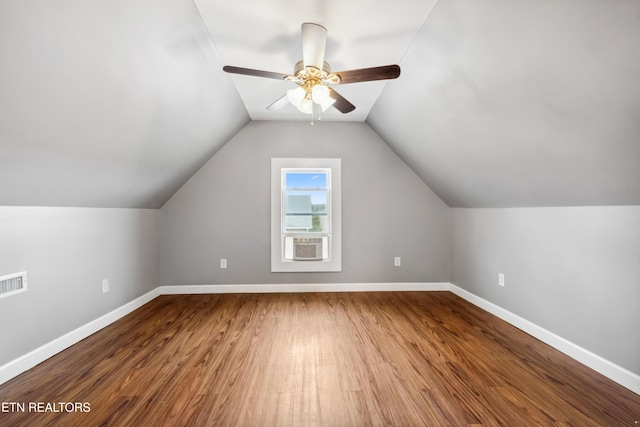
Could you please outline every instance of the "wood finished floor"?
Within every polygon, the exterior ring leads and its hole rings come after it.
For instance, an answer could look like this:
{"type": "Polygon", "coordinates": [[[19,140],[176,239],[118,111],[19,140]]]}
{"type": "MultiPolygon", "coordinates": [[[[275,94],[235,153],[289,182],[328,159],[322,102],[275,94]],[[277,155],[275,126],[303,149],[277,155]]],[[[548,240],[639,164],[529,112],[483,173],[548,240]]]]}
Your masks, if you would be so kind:
{"type": "Polygon", "coordinates": [[[247,294],[163,296],[0,387],[0,402],[25,402],[25,412],[0,413],[0,426],[399,426],[636,426],[640,418],[640,397],[449,292],[388,292],[376,293],[247,294]],[[90,413],[29,413],[28,402],[89,402],[90,413]]]}

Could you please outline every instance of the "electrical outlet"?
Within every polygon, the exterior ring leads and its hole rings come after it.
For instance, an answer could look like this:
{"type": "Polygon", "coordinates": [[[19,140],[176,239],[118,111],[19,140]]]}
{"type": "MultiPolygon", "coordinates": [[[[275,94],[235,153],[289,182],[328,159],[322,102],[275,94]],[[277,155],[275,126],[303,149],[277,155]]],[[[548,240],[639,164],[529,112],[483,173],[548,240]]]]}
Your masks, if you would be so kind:
{"type": "Polygon", "coordinates": [[[500,273],[498,275],[498,285],[504,287],[505,285],[505,279],[504,274],[500,273]]]}
{"type": "Polygon", "coordinates": [[[227,259],[223,259],[225,258],[221,259],[220,260],[220,268],[222,269],[226,269],[227,267],[227,259]]]}
{"type": "Polygon", "coordinates": [[[395,257],[394,260],[394,266],[398,267],[401,266],[401,257],[395,257]]]}
{"type": "Polygon", "coordinates": [[[102,279],[102,293],[107,293],[109,290],[109,283],[108,279],[104,279],[103,281],[102,279]]]}

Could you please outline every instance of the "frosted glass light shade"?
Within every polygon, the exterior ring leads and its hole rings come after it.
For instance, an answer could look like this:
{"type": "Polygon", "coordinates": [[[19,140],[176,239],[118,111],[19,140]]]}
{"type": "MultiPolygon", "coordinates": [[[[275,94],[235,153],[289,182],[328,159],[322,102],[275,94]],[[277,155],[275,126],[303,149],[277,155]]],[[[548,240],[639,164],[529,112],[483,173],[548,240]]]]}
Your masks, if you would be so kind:
{"type": "Polygon", "coordinates": [[[306,95],[306,91],[301,87],[296,87],[298,88],[288,90],[287,93],[287,97],[293,106],[299,107],[301,103],[304,99],[306,95]]]}
{"type": "Polygon", "coordinates": [[[312,100],[304,98],[299,104],[297,108],[303,113],[307,114],[311,114],[313,110],[313,104],[312,100]]]}
{"type": "Polygon", "coordinates": [[[320,104],[321,108],[323,112],[325,111],[335,103],[335,99],[331,98],[328,98],[326,101],[320,104]]]}
{"type": "Polygon", "coordinates": [[[312,90],[312,98],[314,102],[318,104],[322,104],[327,101],[330,97],[330,91],[328,87],[322,84],[316,84],[312,90]]]}

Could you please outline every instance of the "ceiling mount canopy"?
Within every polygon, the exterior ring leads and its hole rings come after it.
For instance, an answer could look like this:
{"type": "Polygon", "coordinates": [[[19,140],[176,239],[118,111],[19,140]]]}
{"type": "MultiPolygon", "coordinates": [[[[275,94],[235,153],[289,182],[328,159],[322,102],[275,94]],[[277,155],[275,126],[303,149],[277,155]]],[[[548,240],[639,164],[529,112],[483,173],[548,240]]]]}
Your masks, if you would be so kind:
{"type": "Polygon", "coordinates": [[[295,64],[293,75],[224,65],[223,70],[229,73],[247,75],[295,82],[298,87],[288,90],[286,94],[267,107],[270,110],[277,110],[290,103],[303,113],[313,115],[314,103],[323,111],[332,106],[345,115],[357,108],[329,85],[336,85],[379,80],[394,79],[400,76],[400,68],[397,64],[332,73],[329,64],[324,61],[327,33],[326,27],[313,23],[303,23],[301,28],[302,34],[302,47],[303,59],[295,64]]]}

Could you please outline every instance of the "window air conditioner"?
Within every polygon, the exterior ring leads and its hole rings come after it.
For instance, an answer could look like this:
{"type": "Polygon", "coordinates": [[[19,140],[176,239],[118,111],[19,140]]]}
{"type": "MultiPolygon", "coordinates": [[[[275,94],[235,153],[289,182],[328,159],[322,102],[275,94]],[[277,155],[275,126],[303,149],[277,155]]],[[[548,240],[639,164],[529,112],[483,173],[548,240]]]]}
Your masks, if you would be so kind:
{"type": "Polygon", "coordinates": [[[293,259],[301,261],[313,261],[322,260],[323,250],[323,238],[304,238],[296,237],[294,240],[294,250],[293,259]]]}

